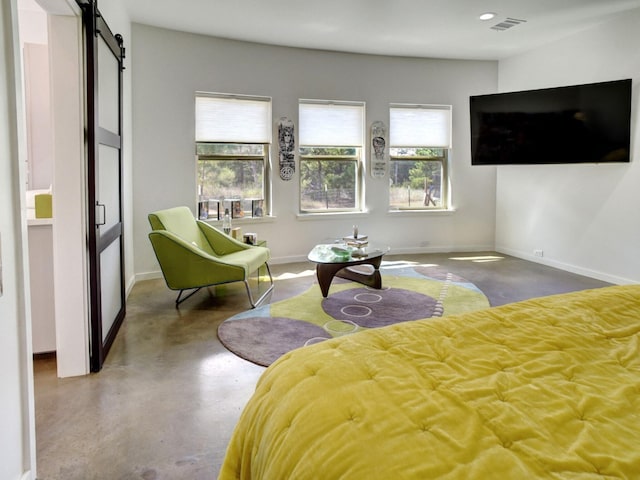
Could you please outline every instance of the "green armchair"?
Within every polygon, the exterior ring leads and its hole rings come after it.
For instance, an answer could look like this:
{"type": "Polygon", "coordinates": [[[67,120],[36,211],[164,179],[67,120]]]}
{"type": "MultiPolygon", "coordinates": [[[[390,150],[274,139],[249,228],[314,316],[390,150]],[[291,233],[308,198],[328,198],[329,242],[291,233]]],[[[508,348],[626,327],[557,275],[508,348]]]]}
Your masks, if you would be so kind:
{"type": "Polygon", "coordinates": [[[270,252],[268,248],[248,245],[234,239],[206,223],[195,219],[189,207],[176,207],[151,213],[147,217],[152,227],[149,237],[167,285],[171,290],[180,290],[176,302],[176,306],[203,287],[220,284],[244,281],[252,308],[258,306],[272,290],[274,286],[268,263],[270,252]],[[264,264],[270,280],[269,288],[255,302],[248,281],[251,274],[259,270],[264,264]],[[194,289],[187,296],[182,297],[183,291],[194,289]]]}

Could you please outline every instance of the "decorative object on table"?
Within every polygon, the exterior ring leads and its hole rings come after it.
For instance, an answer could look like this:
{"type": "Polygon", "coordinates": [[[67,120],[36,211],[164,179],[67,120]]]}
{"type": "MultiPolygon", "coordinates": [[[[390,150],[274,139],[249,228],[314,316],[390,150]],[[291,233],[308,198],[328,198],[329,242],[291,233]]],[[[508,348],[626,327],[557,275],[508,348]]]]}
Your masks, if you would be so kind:
{"type": "Polygon", "coordinates": [[[202,201],[198,201],[198,218],[201,220],[205,220],[209,218],[209,202],[206,200],[202,201]]]}
{"type": "Polygon", "coordinates": [[[242,241],[242,232],[241,227],[236,227],[231,229],[231,237],[235,239],[235,240],[242,241]]]}
{"type": "Polygon", "coordinates": [[[255,217],[263,217],[264,215],[264,200],[262,199],[253,199],[251,202],[251,208],[252,216],[255,217]]]}
{"type": "Polygon", "coordinates": [[[346,236],[348,237],[343,237],[343,240],[347,246],[350,246],[358,248],[362,248],[368,245],[368,236],[364,236],[355,238],[352,236],[346,236]]]}
{"type": "Polygon", "coordinates": [[[294,125],[292,121],[286,117],[282,117],[277,121],[279,148],[279,162],[280,178],[283,180],[290,180],[293,176],[295,172],[295,142],[294,125]]]}
{"type": "Polygon", "coordinates": [[[243,236],[243,240],[245,244],[252,245],[257,245],[258,241],[257,237],[257,233],[245,233],[243,236]]]}
{"type": "Polygon", "coordinates": [[[351,250],[337,245],[335,246],[331,246],[330,249],[331,253],[338,259],[342,261],[347,261],[350,259],[351,255],[351,250]]]}
{"type": "Polygon", "coordinates": [[[347,244],[345,245],[356,247],[357,249],[361,249],[368,245],[368,235],[363,235],[359,233],[358,225],[353,225],[353,234],[349,236],[345,236],[342,240],[347,244]]]}
{"type": "Polygon", "coordinates": [[[218,330],[218,336],[225,347],[235,354],[256,364],[267,366],[290,350],[351,331],[360,331],[407,321],[455,314],[489,307],[489,300],[473,283],[436,266],[406,263],[380,267],[385,284],[381,290],[370,289],[354,282],[338,279],[332,287],[333,293],[327,298],[323,298],[319,286],[315,284],[302,294],[235,315],[222,323],[218,330]]]}
{"type": "Polygon", "coordinates": [[[387,126],[381,121],[375,121],[371,126],[371,140],[372,144],[371,153],[370,171],[373,178],[382,178],[385,176],[387,169],[387,155],[386,151],[387,139],[387,126]]]}
{"type": "Polygon", "coordinates": [[[361,235],[358,230],[358,226],[354,224],[353,229],[353,235],[344,237],[342,239],[348,247],[353,247],[351,254],[354,258],[358,258],[367,256],[367,252],[365,249],[368,245],[368,235],[361,235]]]}
{"type": "Polygon", "coordinates": [[[244,216],[244,211],[242,207],[242,200],[237,200],[233,199],[235,200],[231,200],[231,214],[232,218],[243,218],[244,216]]]}
{"type": "Polygon", "coordinates": [[[230,214],[228,208],[225,208],[225,212],[223,217],[222,224],[223,232],[228,235],[232,234],[231,233],[232,227],[230,214]]]}

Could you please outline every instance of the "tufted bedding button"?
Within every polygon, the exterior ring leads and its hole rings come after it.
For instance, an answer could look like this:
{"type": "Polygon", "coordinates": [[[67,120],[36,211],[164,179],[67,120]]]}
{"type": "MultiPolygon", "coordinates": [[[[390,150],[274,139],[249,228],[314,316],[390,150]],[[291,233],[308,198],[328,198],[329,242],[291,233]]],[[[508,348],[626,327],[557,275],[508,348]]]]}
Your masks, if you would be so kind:
{"type": "Polygon", "coordinates": [[[513,442],[509,440],[506,440],[502,441],[502,446],[506,449],[511,449],[513,445],[513,442]]]}
{"type": "Polygon", "coordinates": [[[431,429],[431,426],[424,423],[421,423],[418,430],[424,433],[429,433],[431,429]]]}

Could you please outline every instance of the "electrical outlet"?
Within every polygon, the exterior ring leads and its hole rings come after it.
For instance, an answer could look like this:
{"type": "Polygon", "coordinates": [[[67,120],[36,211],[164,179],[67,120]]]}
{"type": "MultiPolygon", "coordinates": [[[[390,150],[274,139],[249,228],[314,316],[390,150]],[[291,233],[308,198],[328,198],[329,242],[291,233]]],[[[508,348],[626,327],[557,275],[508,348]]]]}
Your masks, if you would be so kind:
{"type": "Polygon", "coordinates": [[[534,249],[533,254],[537,257],[543,257],[543,250],[541,249],[534,249]]]}

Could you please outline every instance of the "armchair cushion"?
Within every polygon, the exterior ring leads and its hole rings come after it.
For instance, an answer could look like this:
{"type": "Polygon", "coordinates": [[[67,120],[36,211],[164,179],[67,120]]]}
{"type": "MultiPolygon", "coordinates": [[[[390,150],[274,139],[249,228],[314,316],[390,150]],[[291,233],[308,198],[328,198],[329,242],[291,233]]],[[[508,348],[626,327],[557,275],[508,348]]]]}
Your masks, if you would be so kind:
{"type": "Polygon", "coordinates": [[[182,206],[154,212],[148,215],[149,221],[153,230],[163,230],[173,232],[179,235],[181,239],[196,246],[202,250],[210,254],[214,253],[209,243],[197,224],[193,215],[188,207],[182,206]]]}
{"type": "Polygon", "coordinates": [[[202,234],[211,248],[214,255],[221,256],[245,250],[251,250],[251,246],[241,242],[220,231],[203,221],[197,220],[197,224],[202,234]]]}

